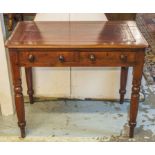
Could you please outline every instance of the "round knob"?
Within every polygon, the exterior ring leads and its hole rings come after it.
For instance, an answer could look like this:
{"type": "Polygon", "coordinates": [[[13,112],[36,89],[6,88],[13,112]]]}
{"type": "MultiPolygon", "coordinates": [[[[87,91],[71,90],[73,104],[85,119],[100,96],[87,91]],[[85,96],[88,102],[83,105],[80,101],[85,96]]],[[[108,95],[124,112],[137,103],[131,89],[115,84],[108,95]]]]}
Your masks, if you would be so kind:
{"type": "Polygon", "coordinates": [[[28,57],[29,62],[34,62],[35,58],[31,53],[28,57]]]}
{"type": "Polygon", "coordinates": [[[120,58],[123,62],[126,62],[127,60],[127,56],[123,54],[122,55],[121,53],[120,58]]]}
{"type": "Polygon", "coordinates": [[[89,58],[91,61],[95,61],[96,59],[94,54],[91,54],[89,57],[89,58]]]}
{"type": "Polygon", "coordinates": [[[59,61],[62,62],[64,62],[64,56],[60,55],[59,57],[59,61]]]}

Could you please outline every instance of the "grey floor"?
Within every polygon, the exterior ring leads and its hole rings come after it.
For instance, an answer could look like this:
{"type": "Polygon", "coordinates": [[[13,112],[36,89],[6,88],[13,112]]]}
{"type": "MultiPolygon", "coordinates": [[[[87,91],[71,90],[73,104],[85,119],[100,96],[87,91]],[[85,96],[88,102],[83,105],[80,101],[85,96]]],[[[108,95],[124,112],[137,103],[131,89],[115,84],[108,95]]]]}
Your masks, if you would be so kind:
{"type": "Polygon", "coordinates": [[[29,103],[25,103],[27,124],[26,129],[27,137],[24,139],[19,138],[19,130],[16,123],[17,122],[16,115],[5,117],[0,114],[0,141],[155,141],[155,86],[148,86],[144,85],[142,89],[145,96],[145,101],[140,103],[139,107],[139,111],[137,119],[137,125],[135,131],[135,139],[128,139],[128,130],[129,132],[128,123],[128,118],[129,102],[125,102],[122,106],[118,102],[98,101],[87,101],[67,100],[45,101],[36,102],[35,104],[31,105],[29,103]]]}

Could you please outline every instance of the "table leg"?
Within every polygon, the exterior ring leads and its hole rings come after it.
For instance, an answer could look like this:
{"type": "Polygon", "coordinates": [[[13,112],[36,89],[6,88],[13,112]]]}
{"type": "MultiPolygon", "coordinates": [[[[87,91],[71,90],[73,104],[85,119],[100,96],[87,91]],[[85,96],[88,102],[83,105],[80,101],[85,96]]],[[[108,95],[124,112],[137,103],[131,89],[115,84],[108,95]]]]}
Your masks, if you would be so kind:
{"type": "Polygon", "coordinates": [[[10,56],[10,60],[12,69],[12,73],[13,81],[14,89],[15,101],[16,109],[18,120],[18,126],[20,127],[21,133],[21,137],[24,138],[25,136],[25,127],[26,125],[25,116],[24,101],[22,91],[22,85],[20,72],[20,68],[18,64],[18,56],[16,51],[16,53],[14,52],[9,52],[10,56]]]}
{"type": "Polygon", "coordinates": [[[8,30],[11,31],[12,31],[13,27],[13,15],[14,14],[10,13],[8,15],[8,30]]]}
{"type": "Polygon", "coordinates": [[[29,68],[25,68],[26,79],[27,83],[27,88],[28,88],[27,92],[29,96],[30,104],[33,104],[33,96],[34,92],[33,88],[33,84],[32,80],[33,82],[32,77],[32,67],[27,67],[29,68]]]}
{"type": "MultiPolygon", "coordinates": [[[[130,114],[129,127],[130,125],[129,137],[132,138],[134,137],[134,129],[136,125],[136,120],[138,111],[139,101],[139,96],[141,81],[143,70],[143,65],[144,61],[143,63],[144,56],[142,57],[141,58],[139,53],[139,60],[141,60],[136,63],[138,64],[133,67],[133,74],[132,89],[131,99],[130,110],[130,114]]],[[[144,55],[143,52],[142,54],[144,55]]]]}
{"type": "Polygon", "coordinates": [[[124,97],[126,93],[126,87],[127,81],[128,71],[128,67],[121,67],[121,71],[120,84],[120,91],[119,89],[120,96],[120,104],[123,104],[124,100],[124,97]]]}

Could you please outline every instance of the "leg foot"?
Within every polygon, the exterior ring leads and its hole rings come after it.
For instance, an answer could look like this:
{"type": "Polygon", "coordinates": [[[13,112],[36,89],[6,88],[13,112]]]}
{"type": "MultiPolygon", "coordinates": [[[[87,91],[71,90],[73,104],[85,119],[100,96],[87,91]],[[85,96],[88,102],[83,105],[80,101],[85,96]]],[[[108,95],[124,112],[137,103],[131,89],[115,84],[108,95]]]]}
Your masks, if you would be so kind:
{"type": "Polygon", "coordinates": [[[25,135],[25,130],[26,122],[22,122],[24,123],[18,123],[18,125],[20,129],[21,134],[21,138],[25,138],[26,134],[25,135]]]}
{"type": "Polygon", "coordinates": [[[129,132],[129,138],[133,138],[134,136],[134,129],[136,125],[136,123],[131,123],[129,122],[130,129],[129,132]]]}

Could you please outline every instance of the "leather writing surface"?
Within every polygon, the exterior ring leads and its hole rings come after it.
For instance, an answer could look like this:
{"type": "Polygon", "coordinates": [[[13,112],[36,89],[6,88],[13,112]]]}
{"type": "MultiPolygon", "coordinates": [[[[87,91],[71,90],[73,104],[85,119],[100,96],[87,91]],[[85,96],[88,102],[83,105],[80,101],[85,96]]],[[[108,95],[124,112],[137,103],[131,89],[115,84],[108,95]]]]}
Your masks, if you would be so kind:
{"type": "Polygon", "coordinates": [[[51,47],[49,48],[55,47],[57,48],[62,46],[65,47],[81,47],[79,46],[85,47],[83,46],[90,47],[88,46],[95,47],[107,47],[111,46],[118,47],[122,46],[126,47],[139,46],[146,47],[147,43],[143,37],[139,34],[135,32],[140,30],[136,29],[133,34],[130,29],[137,26],[132,22],[20,22],[17,26],[13,33],[8,40],[6,44],[9,47],[17,47],[15,48],[22,47],[24,48],[29,47],[51,47]],[[135,39],[135,35],[139,35],[137,39],[135,39]]]}

